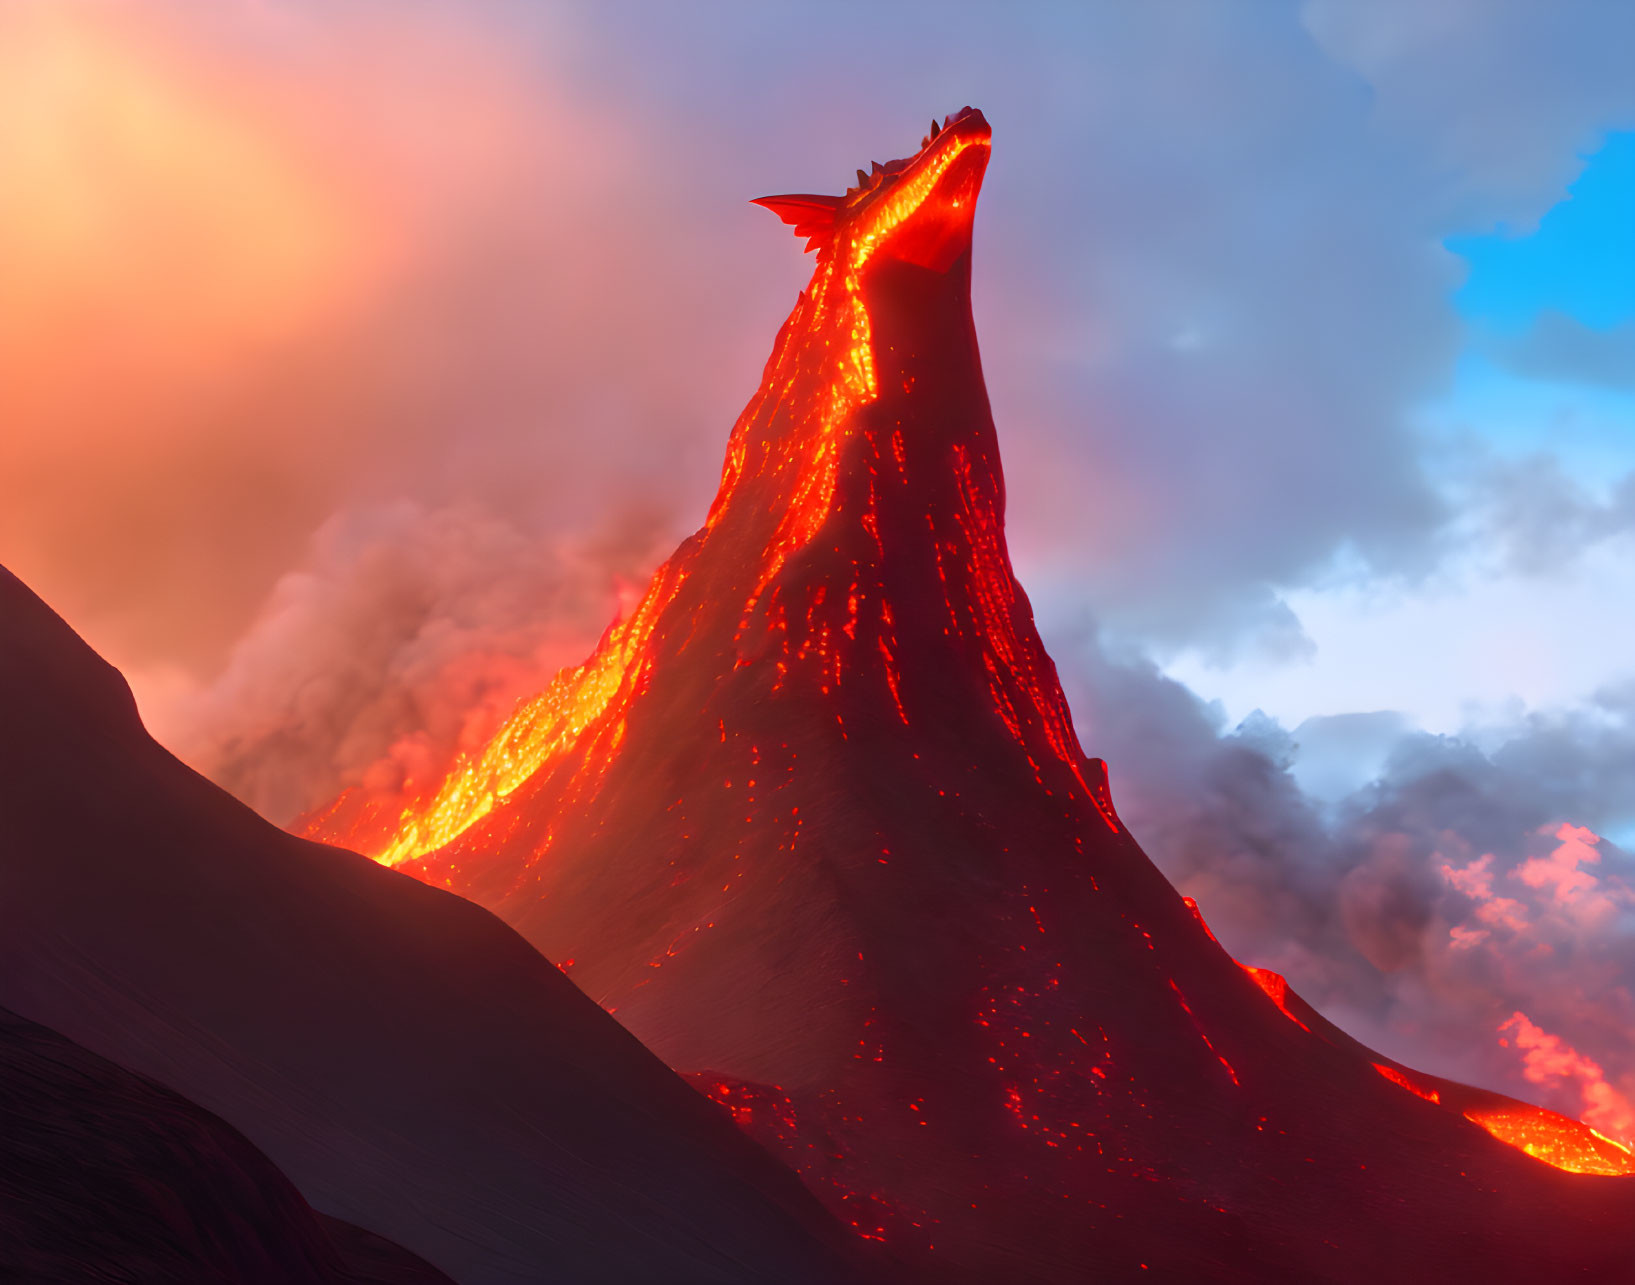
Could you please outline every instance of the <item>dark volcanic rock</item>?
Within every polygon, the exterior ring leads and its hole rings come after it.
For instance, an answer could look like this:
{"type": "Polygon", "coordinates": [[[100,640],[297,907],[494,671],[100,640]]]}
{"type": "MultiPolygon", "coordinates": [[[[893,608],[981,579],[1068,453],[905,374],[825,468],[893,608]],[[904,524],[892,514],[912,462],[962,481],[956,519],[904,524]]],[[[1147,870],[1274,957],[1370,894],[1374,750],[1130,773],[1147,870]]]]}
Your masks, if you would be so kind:
{"type": "Polygon", "coordinates": [[[314,1213],[283,1173],[231,1126],[185,1099],[74,1044],[54,1032],[0,1008],[0,1280],[51,1285],[185,1283],[235,1285],[452,1285],[449,1278],[389,1241],[314,1213]]]}

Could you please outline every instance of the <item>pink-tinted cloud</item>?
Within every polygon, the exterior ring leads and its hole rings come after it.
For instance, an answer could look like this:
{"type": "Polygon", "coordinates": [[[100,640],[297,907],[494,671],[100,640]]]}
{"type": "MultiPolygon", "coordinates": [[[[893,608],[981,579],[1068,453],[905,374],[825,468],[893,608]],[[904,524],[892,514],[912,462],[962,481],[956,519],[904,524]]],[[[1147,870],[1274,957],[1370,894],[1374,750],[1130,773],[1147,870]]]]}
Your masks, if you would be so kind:
{"type": "MultiPolygon", "coordinates": [[[[1515,935],[1526,934],[1546,918],[1589,924],[1615,914],[1619,906],[1632,904],[1631,888],[1619,882],[1605,883],[1586,867],[1600,862],[1599,836],[1587,828],[1564,822],[1559,825],[1541,827],[1537,833],[1560,841],[1547,853],[1531,856],[1507,872],[1505,878],[1512,888],[1518,883],[1540,895],[1531,897],[1532,905],[1495,893],[1494,854],[1488,853],[1458,868],[1444,861],[1439,868],[1449,885],[1474,902],[1473,915],[1488,927],[1500,927],[1515,935]]],[[[1448,932],[1459,944],[1472,945],[1475,933],[1465,925],[1453,924],[1448,932]]],[[[1548,944],[1540,940],[1537,944],[1548,950],[1548,944]]]]}
{"type": "MultiPolygon", "coordinates": [[[[1495,856],[1489,853],[1462,867],[1455,867],[1445,862],[1439,867],[1447,882],[1475,902],[1474,915],[1490,927],[1504,928],[1513,933],[1525,932],[1529,925],[1526,909],[1520,902],[1494,894],[1492,864],[1495,856]]],[[[1486,930],[1474,930],[1456,923],[1449,932],[1461,945],[1472,945],[1479,937],[1486,938],[1486,930]]]]}
{"type": "Polygon", "coordinates": [[[1635,1099],[1635,864],[1587,820],[1622,816],[1635,789],[1635,692],[1608,692],[1579,725],[1544,716],[1479,731],[1481,743],[1398,730],[1375,781],[1323,804],[1302,793],[1291,768],[1301,751],[1297,738],[1263,717],[1228,731],[1214,711],[1148,665],[1113,660],[1093,635],[1057,652],[1088,749],[1107,756],[1120,813],[1164,872],[1197,903],[1224,946],[1247,964],[1273,969],[1325,1014],[1387,1055],[1426,1071],[1484,1085],[1574,1116],[1596,1108],[1603,1133],[1619,1127],[1614,1098],[1635,1099]],[[1514,1047],[1500,1047],[1493,1031],[1517,1012],[1600,1068],[1604,1090],[1584,1078],[1528,1079],[1514,1047]]]}
{"type": "Polygon", "coordinates": [[[1586,828],[1563,823],[1553,834],[1561,843],[1546,856],[1531,858],[1515,869],[1514,876],[1532,888],[1550,891],[1557,903],[1563,906],[1579,904],[1604,904],[1607,899],[1595,894],[1598,884],[1597,876],[1580,867],[1599,862],[1600,856],[1596,848],[1600,838],[1586,828]]]}

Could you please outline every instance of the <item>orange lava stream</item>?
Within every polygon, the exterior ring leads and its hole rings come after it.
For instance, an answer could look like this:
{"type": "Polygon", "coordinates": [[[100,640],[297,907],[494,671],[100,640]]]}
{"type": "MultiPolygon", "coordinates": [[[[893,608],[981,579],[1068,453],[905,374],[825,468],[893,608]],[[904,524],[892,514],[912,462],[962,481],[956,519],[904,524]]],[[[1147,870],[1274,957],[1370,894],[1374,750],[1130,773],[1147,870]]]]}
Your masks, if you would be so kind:
{"type": "Polygon", "coordinates": [[[1441,1094],[1436,1090],[1420,1084],[1415,1079],[1391,1066],[1380,1063],[1372,1063],[1373,1069],[1383,1077],[1421,1098],[1434,1104],[1441,1104],[1441,1094]]]}
{"type": "Polygon", "coordinates": [[[1464,1116],[1497,1139],[1553,1167],[1574,1173],[1604,1176],[1619,1176],[1635,1173],[1635,1155],[1628,1148],[1580,1122],[1548,1110],[1521,1103],[1514,1103],[1496,1107],[1472,1108],[1463,1112],[1464,1116]]]}
{"type": "Polygon", "coordinates": [[[672,599],[682,577],[668,575],[668,566],[657,575],[631,617],[612,626],[595,652],[582,665],[561,671],[543,693],[522,705],[474,761],[459,763],[429,803],[405,809],[394,837],[375,859],[390,867],[444,845],[493,810],[503,799],[625,699],[639,677],[646,656],[645,645],[664,606],[672,599]]]}
{"type": "Polygon", "coordinates": [[[1283,1014],[1303,1030],[1310,1031],[1309,1026],[1292,1011],[1288,1004],[1289,989],[1285,978],[1275,971],[1239,964],[1244,971],[1272,1000],[1283,1014]]]}

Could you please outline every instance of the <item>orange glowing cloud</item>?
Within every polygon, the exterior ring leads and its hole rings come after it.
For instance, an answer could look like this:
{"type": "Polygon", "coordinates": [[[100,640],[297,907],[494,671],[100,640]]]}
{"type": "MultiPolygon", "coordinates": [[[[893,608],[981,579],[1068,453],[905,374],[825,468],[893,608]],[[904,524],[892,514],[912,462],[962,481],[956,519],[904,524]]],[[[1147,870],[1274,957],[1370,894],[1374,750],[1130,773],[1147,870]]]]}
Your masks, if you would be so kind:
{"type": "MultiPolygon", "coordinates": [[[[280,579],[309,557],[316,532],[403,497],[439,513],[479,503],[545,550],[621,516],[586,511],[601,469],[619,469],[607,432],[661,436],[699,363],[652,336],[675,318],[630,304],[636,281],[658,279],[673,256],[654,227],[677,217],[648,200],[656,171],[614,106],[581,96],[528,52],[553,47],[550,15],[528,17],[529,49],[503,24],[446,10],[376,6],[68,2],[0,6],[0,539],[0,562],[25,578],[130,675],[145,712],[163,722],[224,667],[280,579]],[[629,277],[611,281],[587,246],[618,243],[629,277]],[[634,377],[609,333],[653,355],[634,377]]],[[[698,308],[688,334],[708,333],[710,312],[698,308]]]]}
{"type": "MultiPolygon", "coordinates": [[[[143,628],[182,636],[236,595],[209,565],[229,559],[246,578],[287,555],[289,545],[261,552],[247,534],[253,525],[275,532],[293,493],[323,488],[295,476],[280,451],[313,439],[320,416],[300,417],[303,350],[327,341],[379,290],[391,260],[383,210],[363,185],[324,155],[278,95],[164,24],[166,6],[8,5],[0,14],[0,315],[0,559],[83,616],[94,641],[126,660],[141,658],[143,628]],[[145,618],[144,598],[173,612],[167,624],[121,628],[116,617],[145,618]]],[[[322,500],[289,506],[303,529],[329,505],[322,500]]]]}
{"type": "Polygon", "coordinates": [[[80,358],[105,359],[117,353],[120,365],[150,381],[171,378],[199,363],[198,340],[209,337],[212,358],[277,342],[357,294],[372,274],[368,213],[334,173],[322,174],[253,94],[230,84],[173,44],[106,8],[25,6],[0,13],[0,160],[8,179],[0,195],[0,269],[8,284],[0,306],[0,334],[19,367],[9,374],[7,398],[26,398],[30,412],[61,405],[70,381],[85,374],[80,358]]]}

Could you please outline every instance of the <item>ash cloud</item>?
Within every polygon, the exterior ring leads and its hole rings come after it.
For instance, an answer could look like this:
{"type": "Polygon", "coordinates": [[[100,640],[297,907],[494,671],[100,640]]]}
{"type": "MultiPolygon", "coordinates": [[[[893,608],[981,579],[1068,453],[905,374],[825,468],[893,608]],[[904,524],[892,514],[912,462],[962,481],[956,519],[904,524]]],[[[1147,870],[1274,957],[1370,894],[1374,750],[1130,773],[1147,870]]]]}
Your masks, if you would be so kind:
{"type": "Polygon", "coordinates": [[[1349,727],[1314,727],[1330,787],[1326,801],[1301,788],[1301,738],[1259,715],[1227,730],[1216,711],[1145,662],[1112,659],[1092,631],[1085,631],[1061,655],[1086,748],[1109,759],[1119,812],[1160,867],[1200,908],[1224,945],[1244,962],[1274,969],[1339,1025],[1391,1056],[1427,1070],[1544,1103],[1627,1140],[1635,1129],[1635,860],[1606,834],[1629,834],[1635,822],[1635,688],[1603,691],[1578,711],[1530,715],[1449,738],[1413,732],[1396,716],[1354,716],[1349,727]],[[1338,760],[1356,752],[1368,784],[1339,790],[1338,760]]]}
{"type": "Polygon", "coordinates": [[[756,296],[703,285],[782,263],[792,301],[799,266],[780,237],[735,243],[759,218],[737,192],[704,198],[670,129],[644,130],[644,108],[577,85],[562,71],[573,37],[551,13],[388,5],[125,4],[77,2],[0,9],[0,277],[0,558],[63,610],[97,647],[130,671],[151,708],[167,686],[145,675],[179,667],[198,680],[217,672],[276,581],[301,563],[314,532],[340,514],[404,499],[430,510],[472,506],[506,522],[577,540],[625,504],[706,505],[725,429],[755,381],[760,345],[779,320],[756,296]]]}

